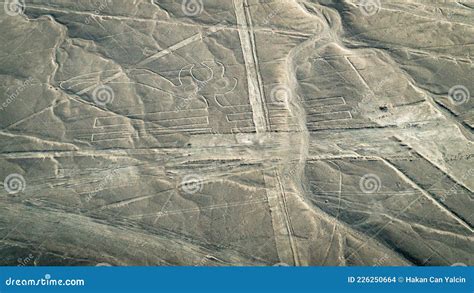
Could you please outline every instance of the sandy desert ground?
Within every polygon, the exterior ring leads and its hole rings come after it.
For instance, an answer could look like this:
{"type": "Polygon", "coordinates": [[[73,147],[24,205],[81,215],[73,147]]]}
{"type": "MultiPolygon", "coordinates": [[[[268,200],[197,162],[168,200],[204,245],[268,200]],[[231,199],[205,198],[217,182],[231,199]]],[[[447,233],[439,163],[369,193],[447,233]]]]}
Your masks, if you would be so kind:
{"type": "Polygon", "coordinates": [[[0,182],[0,265],[22,266],[45,265],[123,266],[128,265],[245,266],[405,266],[474,265],[474,98],[474,42],[474,2],[470,0],[118,0],[4,0],[0,15],[0,182]]]}

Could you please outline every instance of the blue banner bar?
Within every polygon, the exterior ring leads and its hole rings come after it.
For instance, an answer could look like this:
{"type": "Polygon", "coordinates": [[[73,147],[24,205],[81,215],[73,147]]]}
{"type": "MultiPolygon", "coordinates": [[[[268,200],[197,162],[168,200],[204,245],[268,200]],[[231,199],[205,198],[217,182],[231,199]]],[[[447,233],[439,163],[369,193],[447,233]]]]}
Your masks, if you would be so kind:
{"type": "Polygon", "coordinates": [[[399,292],[439,292],[474,293],[473,279],[474,273],[473,267],[244,267],[79,267],[0,267],[0,292],[53,292],[57,291],[72,292],[273,292],[375,292],[380,293],[399,292]]]}

